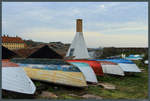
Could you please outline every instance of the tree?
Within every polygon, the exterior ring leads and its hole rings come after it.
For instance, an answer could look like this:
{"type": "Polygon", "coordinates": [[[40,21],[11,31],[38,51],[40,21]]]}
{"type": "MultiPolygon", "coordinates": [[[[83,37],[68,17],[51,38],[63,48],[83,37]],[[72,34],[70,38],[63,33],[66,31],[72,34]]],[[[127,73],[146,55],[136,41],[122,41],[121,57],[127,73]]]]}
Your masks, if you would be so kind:
{"type": "Polygon", "coordinates": [[[104,48],[103,50],[103,53],[100,58],[104,58],[112,56],[120,55],[121,54],[116,48],[112,47],[108,48],[104,48]]]}

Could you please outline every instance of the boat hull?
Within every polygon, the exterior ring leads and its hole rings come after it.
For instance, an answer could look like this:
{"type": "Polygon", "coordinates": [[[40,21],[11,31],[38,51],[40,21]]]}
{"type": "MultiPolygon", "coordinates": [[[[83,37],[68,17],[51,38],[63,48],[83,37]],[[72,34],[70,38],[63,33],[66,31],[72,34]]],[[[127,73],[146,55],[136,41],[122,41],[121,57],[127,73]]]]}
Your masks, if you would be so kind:
{"type": "Polygon", "coordinates": [[[110,74],[124,76],[125,75],[122,69],[117,65],[111,65],[105,64],[101,64],[102,66],[103,72],[107,74],[110,74]]]}
{"type": "Polygon", "coordinates": [[[98,61],[86,60],[65,60],[68,62],[73,62],[86,63],[90,65],[90,66],[93,70],[97,76],[104,76],[103,71],[101,65],[98,61]]]}
{"type": "Polygon", "coordinates": [[[120,59],[94,59],[97,61],[109,61],[115,63],[117,63],[121,68],[124,72],[141,72],[141,71],[136,64],[131,61],[132,60],[120,59]]]}
{"type": "Polygon", "coordinates": [[[99,61],[99,62],[101,65],[104,73],[106,74],[110,74],[124,76],[125,75],[124,72],[120,66],[115,63],[107,61],[99,61]]]}
{"type": "Polygon", "coordinates": [[[18,67],[3,67],[2,70],[2,89],[10,91],[22,93],[29,94],[34,94],[34,93],[36,89],[35,85],[33,83],[29,77],[28,77],[23,69],[24,68],[18,67]]]}
{"type": "Polygon", "coordinates": [[[132,64],[122,63],[118,63],[118,65],[122,68],[124,72],[141,72],[141,70],[135,65],[137,64],[132,64]]]}
{"type": "Polygon", "coordinates": [[[24,67],[24,69],[27,75],[32,79],[36,80],[45,81],[47,82],[60,84],[72,86],[79,87],[83,87],[87,86],[85,79],[85,78],[81,72],[69,72],[65,71],[51,70],[38,69],[26,67],[24,67]]]}
{"type": "Polygon", "coordinates": [[[85,77],[87,82],[96,83],[98,82],[95,74],[93,70],[88,64],[84,63],[71,62],[71,64],[72,64],[78,67],[85,77]]]}

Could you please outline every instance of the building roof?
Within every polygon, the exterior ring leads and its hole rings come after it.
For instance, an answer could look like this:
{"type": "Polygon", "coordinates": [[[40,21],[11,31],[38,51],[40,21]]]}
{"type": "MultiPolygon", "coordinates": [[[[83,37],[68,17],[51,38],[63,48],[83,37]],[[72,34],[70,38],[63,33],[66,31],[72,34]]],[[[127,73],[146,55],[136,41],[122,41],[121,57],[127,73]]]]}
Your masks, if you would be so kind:
{"type": "Polygon", "coordinates": [[[44,46],[40,48],[33,53],[28,56],[27,58],[45,58],[56,59],[60,59],[64,58],[60,55],[54,50],[47,45],[44,45],[44,46]]]}
{"type": "Polygon", "coordinates": [[[13,37],[5,36],[6,35],[2,36],[2,43],[24,43],[24,42],[21,38],[16,36],[17,37],[13,37]]]}
{"type": "Polygon", "coordinates": [[[69,47],[62,47],[64,46],[57,48],[59,47],[54,46],[50,44],[47,44],[47,45],[58,53],[62,56],[64,57],[66,55],[68,48],[69,47]]]}
{"type": "Polygon", "coordinates": [[[14,50],[12,50],[20,56],[24,58],[42,58],[40,57],[45,58],[43,57],[48,58],[63,58],[61,56],[63,55],[56,52],[58,51],[56,51],[47,45],[42,45],[44,44],[40,45],[39,45],[35,47],[26,48],[22,49],[18,49],[14,50]],[[54,55],[56,56],[52,56],[52,54],[54,55]]]}
{"type": "Polygon", "coordinates": [[[29,48],[21,48],[23,49],[18,49],[12,50],[21,57],[24,57],[25,58],[35,51],[37,49],[29,48]]]}

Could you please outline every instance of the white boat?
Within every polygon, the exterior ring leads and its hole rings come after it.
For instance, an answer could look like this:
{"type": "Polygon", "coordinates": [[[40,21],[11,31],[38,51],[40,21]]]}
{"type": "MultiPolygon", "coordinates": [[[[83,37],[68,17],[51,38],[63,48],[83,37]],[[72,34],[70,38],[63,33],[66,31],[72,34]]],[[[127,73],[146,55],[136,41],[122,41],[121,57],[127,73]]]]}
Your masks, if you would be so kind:
{"type": "Polygon", "coordinates": [[[2,60],[2,89],[15,92],[29,94],[34,94],[34,93],[36,90],[36,88],[34,84],[29,77],[28,77],[23,69],[23,68],[17,66],[17,64],[10,62],[8,61],[10,60],[2,60]]]}
{"type": "Polygon", "coordinates": [[[85,63],[75,62],[69,62],[72,64],[78,67],[85,77],[86,81],[89,82],[93,83],[97,83],[98,81],[95,74],[93,70],[89,65],[85,63]]]}
{"type": "Polygon", "coordinates": [[[118,65],[122,68],[124,72],[141,72],[141,71],[137,66],[136,64],[126,63],[118,63],[118,65]]]}
{"type": "Polygon", "coordinates": [[[123,70],[120,66],[115,63],[106,61],[99,61],[102,67],[104,73],[106,74],[110,74],[124,76],[125,75],[123,70]]]}
{"type": "Polygon", "coordinates": [[[131,61],[132,60],[120,59],[94,59],[97,61],[109,61],[115,63],[116,63],[121,67],[124,72],[141,72],[141,71],[136,64],[131,61]]]}

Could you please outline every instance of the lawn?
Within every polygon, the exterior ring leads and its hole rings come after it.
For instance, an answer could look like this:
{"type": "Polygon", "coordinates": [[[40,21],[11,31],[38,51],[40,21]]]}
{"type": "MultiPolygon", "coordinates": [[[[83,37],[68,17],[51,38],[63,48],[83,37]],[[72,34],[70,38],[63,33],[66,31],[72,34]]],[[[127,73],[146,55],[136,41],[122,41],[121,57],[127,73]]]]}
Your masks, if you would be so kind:
{"type": "Polygon", "coordinates": [[[102,99],[147,99],[148,97],[148,66],[141,63],[141,61],[135,61],[135,63],[140,67],[138,68],[143,69],[141,73],[128,74],[125,76],[124,77],[111,75],[106,75],[103,77],[97,77],[99,82],[112,84],[116,86],[116,89],[114,90],[108,90],[103,88],[103,87],[96,85],[91,85],[91,84],[86,88],[78,88],[65,86],[53,84],[43,82],[35,81],[34,82],[37,88],[37,90],[35,94],[33,95],[28,95],[16,93],[5,91],[2,92],[2,97],[4,98],[8,98],[27,99],[33,99],[44,98],[40,96],[39,95],[43,92],[41,91],[46,91],[51,92],[59,97],[56,98],[59,99],[83,99],[81,96],[85,94],[90,94],[102,97],[102,99]],[[74,95],[76,96],[73,96],[74,95]]]}

